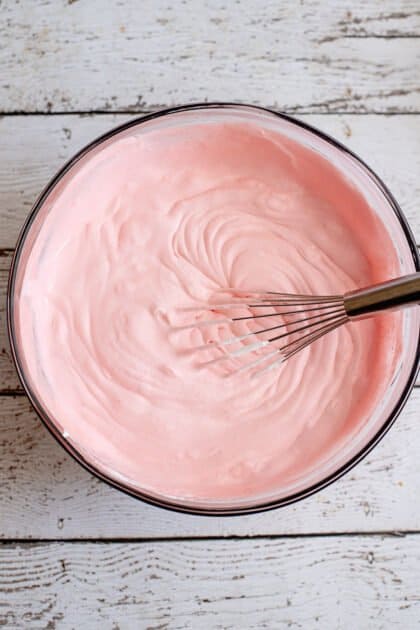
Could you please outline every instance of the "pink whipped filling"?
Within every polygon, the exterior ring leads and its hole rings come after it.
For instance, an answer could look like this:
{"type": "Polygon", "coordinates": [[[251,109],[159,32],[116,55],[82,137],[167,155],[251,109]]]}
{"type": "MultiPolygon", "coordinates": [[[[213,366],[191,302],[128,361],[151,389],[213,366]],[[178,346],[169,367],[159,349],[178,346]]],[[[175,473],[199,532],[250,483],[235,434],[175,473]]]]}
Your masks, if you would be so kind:
{"type": "MultiPolygon", "coordinates": [[[[245,360],[231,359],[200,370],[189,349],[209,341],[249,331],[251,324],[174,332],[171,326],[190,322],[195,315],[177,309],[210,301],[226,287],[320,294],[339,293],[398,275],[399,261],[385,227],[356,186],[322,156],[287,137],[247,123],[230,122],[163,129],[117,138],[78,166],[51,195],[47,218],[36,229],[25,264],[16,302],[19,339],[33,390],[65,436],[86,458],[110,476],[151,493],[202,500],[234,499],[271,494],[309,474],[338,451],[366,422],[390,384],[399,347],[399,319],[392,314],[348,325],[316,342],[280,368],[254,379],[246,372],[237,377],[223,378],[245,360]]],[[[208,320],[208,311],[196,316],[208,320]]]]}

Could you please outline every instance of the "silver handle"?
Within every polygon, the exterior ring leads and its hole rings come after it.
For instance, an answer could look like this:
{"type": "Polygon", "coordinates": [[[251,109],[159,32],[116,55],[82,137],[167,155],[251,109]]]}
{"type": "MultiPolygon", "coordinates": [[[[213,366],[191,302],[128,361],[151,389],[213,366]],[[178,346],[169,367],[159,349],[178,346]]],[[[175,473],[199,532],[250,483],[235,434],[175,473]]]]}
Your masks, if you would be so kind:
{"type": "Polygon", "coordinates": [[[410,305],[420,304],[420,272],[415,273],[365,288],[346,293],[344,297],[344,307],[349,318],[363,317],[379,311],[394,309],[410,305]]]}

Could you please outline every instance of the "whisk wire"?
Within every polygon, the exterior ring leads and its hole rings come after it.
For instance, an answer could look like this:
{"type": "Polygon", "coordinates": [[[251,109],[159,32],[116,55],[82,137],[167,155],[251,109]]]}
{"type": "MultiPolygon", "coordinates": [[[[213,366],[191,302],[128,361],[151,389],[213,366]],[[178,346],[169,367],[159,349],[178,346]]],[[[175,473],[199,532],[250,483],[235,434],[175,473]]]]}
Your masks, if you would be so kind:
{"type": "Polygon", "coordinates": [[[211,341],[195,348],[195,351],[208,350],[210,347],[225,351],[222,355],[201,363],[200,368],[207,367],[228,359],[234,359],[260,350],[281,340],[290,339],[287,343],[267,353],[263,353],[252,361],[234,370],[233,374],[254,368],[275,357],[279,357],[254,374],[265,372],[286,360],[317,339],[342,323],[347,318],[342,296],[317,296],[291,295],[272,292],[256,294],[256,302],[247,293],[246,300],[230,301],[185,308],[180,310],[189,311],[210,310],[214,312],[239,308],[257,309],[264,308],[274,309],[274,312],[231,317],[227,318],[198,321],[189,325],[176,327],[178,331],[217,325],[217,326],[252,320],[260,320],[273,317],[289,319],[270,327],[265,327],[216,342],[211,341]],[[239,344],[258,335],[267,334],[275,331],[283,331],[263,340],[245,344],[238,348],[231,350],[227,347],[239,344]],[[298,333],[305,333],[296,338],[292,338],[298,333]]]}
{"type": "MultiPolygon", "coordinates": [[[[303,329],[307,329],[314,325],[319,327],[280,347],[273,353],[264,355],[256,360],[238,368],[234,373],[242,372],[255,366],[276,354],[281,354],[280,358],[273,364],[279,364],[290,358],[295,354],[309,345],[314,341],[318,339],[328,332],[339,326],[347,320],[346,315],[335,316],[296,330],[290,333],[287,332],[281,335],[268,340],[268,343],[278,340],[303,329]]],[[[265,367],[257,373],[266,371],[265,367]]]]}
{"type": "Polygon", "coordinates": [[[224,350],[224,354],[202,365],[209,365],[233,357],[238,357],[264,348],[270,345],[275,349],[267,353],[263,352],[252,361],[236,369],[233,374],[251,369],[275,357],[277,358],[253,374],[256,375],[271,369],[287,360],[326,334],[351,320],[376,314],[381,311],[420,304],[420,271],[411,274],[340,295],[327,295],[317,296],[301,294],[290,294],[271,291],[244,291],[232,289],[225,289],[224,294],[231,292],[234,296],[228,301],[186,308],[181,310],[192,311],[203,310],[216,312],[238,308],[251,308],[251,314],[210,320],[198,321],[190,325],[177,327],[178,330],[211,326],[219,326],[250,320],[260,320],[271,317],[281,317],[287,320],[273,326],[251,331],[239,336],[232,336],[227,339],[200,346],[196,349],[201,350],[210,346],[224,350]],[[243,342],[262,334],[281,330],[280,334],[275,334],[269,338],[244,344],[240,347],[232,350],[226,350],[229,346],[243,342]],[[255,314],[252,309],[273,308],[274,312],[255,314]],[[277,342],[283,343],[282,339],[285,343],[276,347],[277,342]]]}
{"type": "MultiPolygon", "coordinates": [[[[278,349],[277,353],[281,354],[281,358],[271,363],[267,366],[259,370],[252,375],[255,377],[274,368],[287,360],[329,332],[331,332],[338,327],[347,321],[347,318],[342,318],[341,320],[337,320],[327,326],[323,326],[316,334],[312,332],[304,336],[301,340],[305,337],[312,337],[303,343],[298,345],[294,350],[285,353],[283,350],[292,344],[288,344],[282,348],[278,349]]],[[[245,371],[241,367],[240,371],[245,371]]],[[[252,367],[251,363],[248,367],[252,367]]],[[[268,358],[269,354],[265,356],[268,358]]],[[[235,373],[239,371],[238,369],[235,373]]]]}

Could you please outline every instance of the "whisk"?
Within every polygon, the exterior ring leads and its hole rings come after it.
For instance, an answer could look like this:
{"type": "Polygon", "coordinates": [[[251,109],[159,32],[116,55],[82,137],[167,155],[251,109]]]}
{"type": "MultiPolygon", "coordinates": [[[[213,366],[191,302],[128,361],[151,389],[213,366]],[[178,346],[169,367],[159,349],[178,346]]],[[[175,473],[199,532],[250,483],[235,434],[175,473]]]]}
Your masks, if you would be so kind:
{"type": "Polygon", "coordinates": [[[193,307],[182,310],[193,311],[202,310],[218,313],[225,311],[231,314],[237,309],[249,309],[251,315],[241,316],[230,315],[224,319],[207,319],[179,328],[186,329],[227,324],[249,320],[262,324],[260,328],[242,335],[216,341],[212,340],[208,343],[194,348],[199,351],[213,347],[223,351],[221,355],[200,365],[202,367],[260,350],[264,348],[270,348],[269,352],[260,352],[255,359],[242,365],[230,374],[258,368],[254,376],[278,366],[323,336],[349,321],[372,316],[380,312],[420,304],[420,272],[339,295],[312,295],[281,293],[273,291],[252,292],[231,290],[234,296],[229,302],[212,303],[201,307],[193,307]],[[264,325],[269,319],[281,317],[281,322],[274,325],[264,325]]]}

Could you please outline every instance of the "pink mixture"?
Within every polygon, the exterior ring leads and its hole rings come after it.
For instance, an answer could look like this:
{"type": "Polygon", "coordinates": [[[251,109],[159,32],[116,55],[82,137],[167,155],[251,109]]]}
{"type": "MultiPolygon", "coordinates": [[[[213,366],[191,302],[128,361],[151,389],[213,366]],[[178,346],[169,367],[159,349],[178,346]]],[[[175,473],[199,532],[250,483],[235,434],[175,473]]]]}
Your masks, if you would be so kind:
{"type": "MultiPolygon", "coordinates": [[[[49,213],[39,230],[28,257],[16,304],[20,342],[33,389],[64,435],[84,456],[113,478],[150,492],[178,498],[219,500],[271,494],[308,474],[333,454],[362,427],[390,383],[398,347],[398,320],[391,314],[345,326],[322,339],[281,367],[253,380],[248,372],[229,379],[223,377],[243,362],[233,358],[200,371],[187,349],[233,333],[221,325],[199,330],[175,332],[170,327],[191,321],[192,313],[181,313],[176,309],[208,301],[226,287],[320,294],[339,293],[398,275],[399,262],[385,228],[356,187],[321,156],[285,136],[245,123],[232,122],[163,129],[117,139],[76,170],[72,178],[54,192],[49,213]]],[[[234,330],[235,334],[248,331],[246,323],[234,330]]],[[[198,316],[208,320],[208,311],[198,316]]]]}

